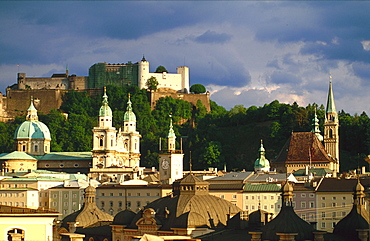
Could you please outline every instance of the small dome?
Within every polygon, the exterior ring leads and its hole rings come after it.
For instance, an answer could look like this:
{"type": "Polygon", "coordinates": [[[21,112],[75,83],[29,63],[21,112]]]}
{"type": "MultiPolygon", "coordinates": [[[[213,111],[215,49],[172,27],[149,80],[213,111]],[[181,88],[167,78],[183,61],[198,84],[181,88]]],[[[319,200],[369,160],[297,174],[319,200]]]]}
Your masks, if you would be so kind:
{"type": "Polygon", "coordinates": [[[128,121],[135,122],[136,122],[136,116],[132,110],[132,104],[130,98],[130,96],[129,96],[127,104],[127,108],[125,114],[124,112],[124,117],[123,121],[130,122],[128,121]]]}
{"type": "Polygon", "coordinates": [[[130,224],[134,217],[135,217],[136,213],[130,210],[126,209],[116,214],[115,216],[112,224],[115,225],[126,225],[126,226],[130,224]]]}
{"type": "Polygon", "coordinates": [[[51,140],[51,137],[49,129],[45,124],[39,121],[35,121],[27,120],[29,121],[25,121],[20,125],[17,128],[14,135],[14,139],[44,139],[51,140]]]}
{"type": "Polygon", "coordinates": [[[100,108],[99,112],[99,116],[112,116],[112,111],[108,104],[108,97],[106,93],[106,87],[104,87],[104,93],[103,97],[102,106],[100,108]]]}

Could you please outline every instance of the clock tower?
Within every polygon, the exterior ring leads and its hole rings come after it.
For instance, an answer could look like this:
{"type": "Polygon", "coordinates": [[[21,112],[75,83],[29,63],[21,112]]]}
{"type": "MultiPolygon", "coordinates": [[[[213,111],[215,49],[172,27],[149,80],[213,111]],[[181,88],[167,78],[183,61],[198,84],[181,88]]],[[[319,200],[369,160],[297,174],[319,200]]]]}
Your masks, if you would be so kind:
{"type": "Polygon", "coordinates": [[[169,131],[167,137],[167,150],[160,150],[159,161],[159,165],[160,181],[165,184],[172,184],[175,180],[183,178],[183,158],[184,154],[183,154],[182,150],[176,150],[176,136],[174,130],[173,131],[172,118],[170,114],[170,126],[169,131]]]}

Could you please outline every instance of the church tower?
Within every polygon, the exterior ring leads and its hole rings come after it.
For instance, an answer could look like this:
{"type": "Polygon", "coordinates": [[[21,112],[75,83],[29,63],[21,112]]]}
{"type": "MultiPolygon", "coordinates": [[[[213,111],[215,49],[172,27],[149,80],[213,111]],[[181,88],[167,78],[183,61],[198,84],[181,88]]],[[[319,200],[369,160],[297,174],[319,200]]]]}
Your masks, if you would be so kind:
{"type": "Polygon", "coordinates": [[[182,150],[176,150],[176,137],[175,133],[173,129],[172,121],[172,117],[170,114],[170,122],[169,131],[167,137],[167,150],[160,150],[159,159],[159,165],[160,181],[165,184],[172,184],[175,180],[183,178],[183,158],[184,154],[183,154],[182,150]]]}
{"type": "Polygon", "coordinates": [[[126,167],[140,167],[140,141],[141,135],[136,129],[136,116],[133,110],[131,100],[129,94],[126,111],[124,115],[123,125],[120,129],[118,133],[117,140],[117,158],[120,164],[126,167]]]}
{"type": "Polygon", "coordinates": [[[99,111],[98,127],[93,127],[93,168],[100,168],[109,166],[113,163],[115,159],[116,137],[116,128],[112,126],[112,111],[108,104],[108,97],[106,93],[106,89],[104,86],[104,93],[103,97],[102,104],[99,111]]]}
{"type": "Polygon", "coordinates": [[[335,162],[333,170],[338,173],[339,171],[339,121],[338,116],[335,105],[334,99],[334,95],[332,87],[332,78],[330,75],[329,89],[327,103],[325,120],[324,127],[324,145],[327,152],[336,162],[335,162]]]}

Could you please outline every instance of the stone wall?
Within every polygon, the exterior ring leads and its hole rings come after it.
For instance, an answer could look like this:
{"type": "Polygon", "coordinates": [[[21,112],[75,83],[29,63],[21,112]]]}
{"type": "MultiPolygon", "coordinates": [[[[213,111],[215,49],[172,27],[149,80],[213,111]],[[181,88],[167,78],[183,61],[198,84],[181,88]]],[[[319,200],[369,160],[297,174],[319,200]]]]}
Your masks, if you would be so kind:
{"type": "Polygon", "coordinates": [[[5,116],[9,118],[13,118],[16,116],[21,116],[25,115],[30,105],[31,96],[33,97],[34,101],[35,108],[40,112],[47,114],[50,110],[55,109],[59,109],[62,103],[62,97],[67,90],[50,90],[46,89],[32,90],[15,90],[8,88],[7,91],[7,95],[5,103],[3,106],[3,112],[7,112],[5,116]]]}
{"type": "Polygon", "coordinates": [[[189,102],[194,106],[196,106],[197,100],[201,100],[203,104],[206,108],[208,113],[209,112],[211,111],[210,104],[210,96],[208,92],[205,94],[191,94],[179,93],[169,89],[160,88],[158,91],[152,92],[150,94],[150,99],[151,107],[153,110],[156,104],[156,101],[163,97],[169,96],[175,99],[181,99],[189,102]]]}

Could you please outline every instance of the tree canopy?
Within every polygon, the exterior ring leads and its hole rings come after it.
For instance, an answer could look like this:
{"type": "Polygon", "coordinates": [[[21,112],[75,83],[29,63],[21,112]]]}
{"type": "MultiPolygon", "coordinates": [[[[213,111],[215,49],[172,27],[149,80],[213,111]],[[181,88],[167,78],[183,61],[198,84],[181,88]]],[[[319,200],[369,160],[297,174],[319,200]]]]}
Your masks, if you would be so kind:
{"type": "Polygon", "coordinates": [[[201,84],[195,84],[190,87],[190,92],[196,94],[201,94],[206,92],[206,88],[201,84]]]}
{"type": "Polygon", "coordinates": [[[163,66],[161,65],[157,67],[155,71],[155,73],[160,73],[167,72],[168,73],[167,69],[163,66]]]}

